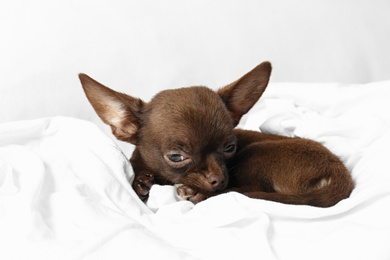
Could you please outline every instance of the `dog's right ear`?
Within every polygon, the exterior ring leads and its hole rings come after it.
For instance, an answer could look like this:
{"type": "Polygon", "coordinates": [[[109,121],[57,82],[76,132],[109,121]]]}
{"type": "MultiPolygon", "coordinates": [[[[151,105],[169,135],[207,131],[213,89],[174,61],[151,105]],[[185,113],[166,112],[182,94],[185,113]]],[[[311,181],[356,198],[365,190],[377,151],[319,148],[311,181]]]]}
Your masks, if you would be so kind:
{"type": "Polygon", "coordinates": [[[126,95],[127,94],[117,92],[103,85],[86,75],[81,73],[79,76],[84,91],[89,101],[98,115],[106,124],[110,125],[114,136],[120,140],[129,142],[133,144],[137,144],[137,133],[140,127],[142,109],[145,104],[142,100],[126,95]]]}

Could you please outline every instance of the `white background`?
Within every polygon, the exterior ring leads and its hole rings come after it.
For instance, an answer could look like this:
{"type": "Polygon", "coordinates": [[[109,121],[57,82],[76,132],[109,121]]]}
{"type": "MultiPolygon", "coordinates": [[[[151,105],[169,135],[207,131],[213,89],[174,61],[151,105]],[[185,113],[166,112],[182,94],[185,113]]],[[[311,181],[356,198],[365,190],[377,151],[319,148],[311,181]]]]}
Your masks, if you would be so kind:
{"type": "Polygon", "coordinates": [[[59,115],[70,116],[99,122],[83,94],[77,76],[80,71],[86,73],[104,84],[132,95],[148,100],[160,89],[197,85],[207,85],[213,88],[218,88],[234,80],[263,60],[271,60],[274,68],[271,82],[322,82],[363,83],[390,79],[390,1],[384,0],[363,1],[349,0],[298,0],[294,1],[282,0],[248,0],[244,1],[222,0],[218,1],[202,0],[152,0],[127,1],[89,0],[85,1],[75,0],[62,1],[54,0],[14,0],[0,2],[0,122],[29,119],[59,115]]]}

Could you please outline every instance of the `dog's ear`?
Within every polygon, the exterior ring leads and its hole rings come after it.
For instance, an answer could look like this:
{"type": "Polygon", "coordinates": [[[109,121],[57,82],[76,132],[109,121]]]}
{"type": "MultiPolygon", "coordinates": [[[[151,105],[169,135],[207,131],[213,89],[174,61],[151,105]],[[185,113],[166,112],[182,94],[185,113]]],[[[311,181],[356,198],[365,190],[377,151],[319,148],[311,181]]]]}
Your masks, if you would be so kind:
{"type": "Polygon", "coordinates": [[[249,72],[236,81],[230,84],[225,87],[218,90],[217,92],[222,99],[230,113],[236,125],[238,124],[242,116],[248,112],[258,100],[263,93],[266,88],[268,84],[271,73],[272,68],[270,62],[263,62],[257,66],[249,72]]]}
{"type": "Polygon", "coordinates": [[[111,126],[112,132],[119,140],[125,141],[136,144],[137,140],[137,133],[140,128],[142,109],[145,104],[142,100],[115,91],[101,84],[83,73],[78,75],[85,93],[89,101],[100,118],[107,124],[111,126]]]}

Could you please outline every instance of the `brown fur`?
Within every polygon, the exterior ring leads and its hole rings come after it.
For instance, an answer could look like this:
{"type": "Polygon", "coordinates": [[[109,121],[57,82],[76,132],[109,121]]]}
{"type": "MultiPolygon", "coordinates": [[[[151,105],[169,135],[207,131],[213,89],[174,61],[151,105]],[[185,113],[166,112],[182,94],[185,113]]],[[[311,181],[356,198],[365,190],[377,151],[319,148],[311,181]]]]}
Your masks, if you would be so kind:
{"type": "Polygon", "coordinates": [[[264,92],[268,83],[271,71],[270,62],[263,62],[238,80],[215,92],[205,87],[193,87],[161,91],[148,103],[138,99],[109,89],[84,74],[79,75],[84,91],[95,110],[105,123],[111,126],[113,133],[117,138],[135,144],[136,148],[130,160],[136,175],[132,186],[142,201],[148,198],[150,188],[154,184],[180,184],[178,194],[182,197],[197,203],[211,196],[230,191],[236,191],[254,198],[263,199],[292,204],[303,204],[324,207],[329,207],[348,197],[353,189],[353,181],[343,163],[325,147],[314,141],[298,138],[291,138],[238,129],[234,129],[243,115],[248,112],[264,92]]]}

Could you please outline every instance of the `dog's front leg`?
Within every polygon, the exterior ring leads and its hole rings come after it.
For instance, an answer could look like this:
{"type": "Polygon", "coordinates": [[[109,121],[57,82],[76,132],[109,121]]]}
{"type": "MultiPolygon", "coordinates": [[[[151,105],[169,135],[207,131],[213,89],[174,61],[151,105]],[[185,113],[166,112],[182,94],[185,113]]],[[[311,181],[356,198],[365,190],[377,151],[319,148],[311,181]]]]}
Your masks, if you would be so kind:
{"type": "Polygon", "coordinates": [[[135,173],[135,177],[132,186],[134,190],[139,197],[142,201],[146,201],[148,199],[150,190],[152,186],[155,182],[155,179],[153,174],[147,171],[143,171],[135,173]]]}
{"type": "Polygon", "coordinates": [[[198,189],[186,185],[180,184],[178,185],[176,185],[178,196],[183,200],[188,200],[195,204],[196,204],[208,198],[209,196],[209,194],[207,194],[198,190],[198,189]]]}

